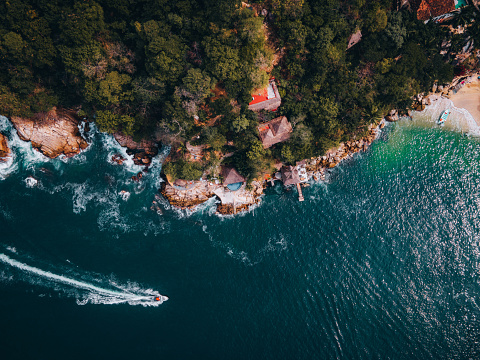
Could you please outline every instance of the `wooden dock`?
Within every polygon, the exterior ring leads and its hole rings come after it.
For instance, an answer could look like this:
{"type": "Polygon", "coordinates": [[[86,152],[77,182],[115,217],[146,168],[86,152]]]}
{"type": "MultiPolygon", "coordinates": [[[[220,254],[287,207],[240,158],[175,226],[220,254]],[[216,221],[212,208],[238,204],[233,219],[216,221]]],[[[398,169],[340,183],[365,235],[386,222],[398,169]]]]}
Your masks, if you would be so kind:
{"type": "Polygon", "coordinates": [[[296,184],[299,196],[299,200],[300,202],[304,201],[304,198],[302,192],[301,187],[299,183],[296,184]]]}

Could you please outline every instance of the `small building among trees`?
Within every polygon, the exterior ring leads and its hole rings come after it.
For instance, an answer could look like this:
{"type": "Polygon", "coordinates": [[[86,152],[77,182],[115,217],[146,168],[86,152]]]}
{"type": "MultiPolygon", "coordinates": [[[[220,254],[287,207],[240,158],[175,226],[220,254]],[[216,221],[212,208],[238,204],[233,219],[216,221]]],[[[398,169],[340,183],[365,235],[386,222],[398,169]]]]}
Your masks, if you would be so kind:
{"type": "Polygon", "coordinates": [[[269,83],[267,87],[256,92],[252,96],[252,100],[249,104],[249,109],[253,111],[268,110],[275,111],[281,104],[281,98],[276,85],[274,79],[270,79],[269,83]]]}
{"type": "Polygon", "coordinates": [[[265,149],[268,148],[277,143],[285,141],[289,139],[293,130],[291,125],[285,116],[281,116],[274,119],[266,123],[262,124],[258,126],[259,136],[265,149]]]}
{"type": "Polygon", "coordinates": [[[238,173],[235,168],[227,167],[223,166],[221,172],[221,174],[223,178],[223,184],[225,187],[226,185],[229,190],[234,191],[238,190],[242,186],[245,181],[245,178],[238,173]]]}

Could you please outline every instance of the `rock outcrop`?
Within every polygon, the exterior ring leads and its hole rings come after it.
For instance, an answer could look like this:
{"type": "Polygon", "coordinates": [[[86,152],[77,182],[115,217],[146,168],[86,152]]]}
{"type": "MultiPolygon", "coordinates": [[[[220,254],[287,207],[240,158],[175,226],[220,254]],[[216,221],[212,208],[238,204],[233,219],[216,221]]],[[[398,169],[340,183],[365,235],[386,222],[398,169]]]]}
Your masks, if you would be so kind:
{"type": "Polygon", "coordinates": [[[7,157],[9,157],[11,153],[10,149],[9,149],[6,137],[2,134],[0,132],[0,162],[2,162],[6,161],[7,157]]]}
{"type": "Polygon", "coordinates": [[[139,142],[134,141],[132,137],[118,132],[114,134],[114,137],[121,146],[127,148],[127,153],[134,156],[133,160],[135,164],[149,166],[151,162],[152,157],[158,154],[158,146],[156,142],[149,140],[144,139],[139,142]]]}
{"type": "Polygon", "coordinates": [[[160,192],[171,205],[181,209],[192,209],[208,200],[208,199],[216,195],[213,193],[214,187],[207,182],[195,181],[190,183],[188,187],[184,189],[172,187],[167,181],[163,181],[160,192]]]}
{"type": "Polygon", "coordinates": [[[398,111],[396,110],[391,110],[387,116],[386,115],[385,120],[389,121],[390,122],[394,122],[399,120],[398,111]]]}
{"type": "Polygon", "coordinates": [[[55,158],[63,154],[68,157],[74,156],[89,145],[83,137],[82,137],[78,128],[79,121],[74,112],[70,112],[54,108],[46,113],[38,114],[32,118],[26,119],[18,117],[12,117],[11,121],[15,127],[20,138],[25,141],[31,141],[33,147],[49,158],[55,158]]]}

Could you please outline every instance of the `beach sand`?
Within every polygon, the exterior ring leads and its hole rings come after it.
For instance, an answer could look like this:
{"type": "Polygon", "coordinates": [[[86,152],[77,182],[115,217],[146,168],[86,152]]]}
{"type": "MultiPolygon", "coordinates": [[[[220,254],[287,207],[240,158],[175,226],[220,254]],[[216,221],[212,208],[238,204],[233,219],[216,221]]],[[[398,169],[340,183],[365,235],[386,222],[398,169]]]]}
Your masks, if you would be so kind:
{"type": "Polygon", "coordinates": [[[472,116],[475,120],[478,126],[480,126],[480,81],[476,78],[462,88],[454,95],[450,97],[456,108],[462,108],[468,111],[472,116]]]}

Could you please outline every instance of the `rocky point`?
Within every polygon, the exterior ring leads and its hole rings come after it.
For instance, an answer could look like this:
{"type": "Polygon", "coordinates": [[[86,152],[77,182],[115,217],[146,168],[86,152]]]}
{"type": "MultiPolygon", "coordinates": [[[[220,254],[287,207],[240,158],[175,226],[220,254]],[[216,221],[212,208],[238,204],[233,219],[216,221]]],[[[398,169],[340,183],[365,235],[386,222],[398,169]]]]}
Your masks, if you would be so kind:
{"type": "Polygon", "coordinates": [[[33,147],[49,158],[55,158],[63,154],[68,157],[74,156],[89,145],[83,137],[82,137],[78,128],[79,120],[74,112],[54,108],[46,113],[37,114],[31,118],[12,117],[11,121],[16,129],[19,136],[22,140],[31,142],[33,147]]]}

